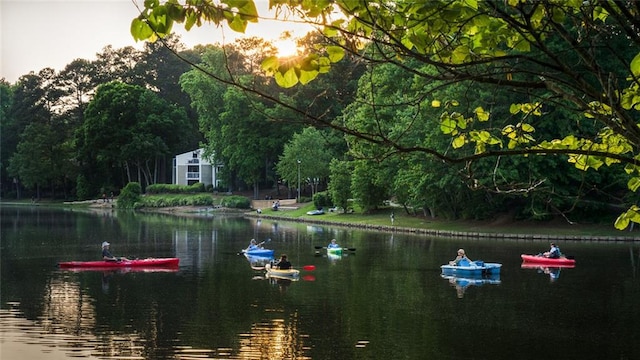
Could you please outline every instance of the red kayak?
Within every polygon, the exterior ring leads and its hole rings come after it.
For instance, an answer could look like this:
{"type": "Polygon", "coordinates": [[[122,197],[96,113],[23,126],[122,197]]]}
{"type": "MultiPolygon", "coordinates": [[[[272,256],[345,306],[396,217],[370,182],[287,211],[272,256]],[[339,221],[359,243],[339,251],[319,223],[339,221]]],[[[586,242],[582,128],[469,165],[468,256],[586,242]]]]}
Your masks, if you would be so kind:
{"type": "Polygon", "coordinates": [[[575,264],[552,264],[554,265],[542,264],[538,263],[538,264],[526,262],[524,262],[520,265],[522,269],[553,269],[557,268],[566,269],[571,269],[575,268],[575,264]]]}
{"type": "Polygon", "coordinates": [[[87,262],[80,261],[62,262],[58,264],[60,268],[116,268],[139,267],[177,267],[179,263],[179,258],[149,258],[145,259],[141,259],[117,261],[85,261],[87,262]]]}
{"type": "Polygon", "coordinates": [[[576,262],[575,259],[565,257],[555,258],[549,258],[542,256],[522,254],[521,256],[522,260],[526,263],[544,265],[550,266],[559,265],[575,265],[576,262]]]}
{"type": "Polygon", "coordinates": [[[179,266],[151,266],[143,267],[137,266],[139,267],[70,267],[64,268],[61,270],[72,272],[96,272],[115,273],[119,274],[134,273],[174,273],[179,271],[179,266]]]}

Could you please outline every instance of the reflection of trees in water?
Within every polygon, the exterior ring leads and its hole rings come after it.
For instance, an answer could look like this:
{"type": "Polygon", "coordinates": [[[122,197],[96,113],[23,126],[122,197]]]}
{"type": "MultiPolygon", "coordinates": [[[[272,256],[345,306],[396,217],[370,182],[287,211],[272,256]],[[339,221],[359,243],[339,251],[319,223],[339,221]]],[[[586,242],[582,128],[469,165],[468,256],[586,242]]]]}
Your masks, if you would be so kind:
{"type": "Polygon", "coordinates": [[[11,358],[19,358],[24,355],[25,349],[32,349],[36,346],[41,345],[43,354],[47,354],[52,358],[60,358],[54,355],[59,351],[63,353],[65,358],[145,358],[145,347],[139,345],[146,341],[137,333],[114,333],[95,335],[99,328],[96,311],[97,301],[95,297],[88,294],[87,291],[76,278],[63,277],[65,278],[52,278],[47,285],[42,302],[42,312],[36,321],[31,321],[23,318],[23,314],[17,312],[12,315],[10,310],[7,314],[1,314],[4,334],[19,333],[19,337],[14,335],[11,347],[3,347],[3,354],[11,358]],[[22,355],[14,357],[8,348],[13,349],[22,355]]]}
{"type": "MultiPolygon", "coordinates": [[[[240,345],[238,351],[238,358],[247,359],[285,359],[304,358],[304,351],[305,345],[302,340],[306,337],[300,333],[300,319],[296,311],[290,315],[288,319],[277,318],[263,322],[254,324],[248,334],[240,334],[240,345]]],[[[281,313],[283,309],[269,309],[265,312],[272,313],[281,313]]]]}

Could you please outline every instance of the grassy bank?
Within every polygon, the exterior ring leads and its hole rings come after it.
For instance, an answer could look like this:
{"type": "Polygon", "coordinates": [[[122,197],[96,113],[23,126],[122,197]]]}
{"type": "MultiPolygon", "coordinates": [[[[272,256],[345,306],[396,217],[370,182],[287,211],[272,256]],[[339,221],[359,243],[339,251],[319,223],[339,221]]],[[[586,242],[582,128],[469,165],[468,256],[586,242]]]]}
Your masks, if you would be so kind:
{"type": "Polygon", "coordinates": [[[640,237],[640,232],[620,231],[614,228],[613,223],[609,224],[571,224],[562,220],[534,222],[530,221],[517,221],[507,218],[486,221],[458,220],[453,221],[409,215],[401,208],[385,207],[371,214],[365,214],[356,212],[350,213],[327,212],[322,215],[307,215],[307,211],[314,210],[313,204],[303,204],[300,208],[293,210],[281,210],[263,209],[261,215],[254,212],[247,215],[255,217],[267,217],[317,223],[363,226],[374,228],[393,229],[417,229],[428,230],[496,234],[509,234],[556,235],[580,237],[592,236],[631,238],[640,237]],[[391,218],[392,211],[394,215],[394,220],[392,225],[391,218]]]}

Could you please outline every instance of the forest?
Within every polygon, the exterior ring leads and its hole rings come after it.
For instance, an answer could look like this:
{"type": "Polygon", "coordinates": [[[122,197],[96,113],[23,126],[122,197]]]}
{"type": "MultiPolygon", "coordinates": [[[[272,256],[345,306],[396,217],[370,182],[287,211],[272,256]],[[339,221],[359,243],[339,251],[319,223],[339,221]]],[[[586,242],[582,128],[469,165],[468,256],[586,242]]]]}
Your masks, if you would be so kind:
{"type": "Polygon", "coordinates": [[[147,2],[147,8],[132,23],[132,37],[147,41],[144,50],[104,48],[95,61],[77,59],[60,71],[45,69],[22,76],[14,85],[1,81],[2,200],[30,196],[63,199],[89,199],[112,191],[118,193],[129,181],[143,184],[171,183],[171,161],[174,155],[201,147],[224,166],[224,191],[252,190],[255,198],[261,189],[290,189],[283,197],[295,193],[299,181],[306,197],[325,191],[334,205],[347,209],[351,200],[365,212],[373,212],[391,199],[411,215],[455,219],[487,219],[506,213],[523,220],[561,218],[570,223],[610,221],[618,216],[618,228],[639,220],[636,190],[640,185],[636,160],[640,138],[637,117],[640,37],[633,29],[640,20],[639,10],[633,3],[613,1],[460,1],[395,1],[277,2],[319,27],[319,32],[298,39],[299,55],[277,59],[274,45],[257,38],[246,38],[227,45],[215,44],[186,49],[170,31],[172,24],[205,22],[226,23],[237,32],[253,18],[252,1],[236,2],[147,2]],[[224,16],[214,16],[205,7],[217,7],[224,16]],[[339,10],[343,17],[333,21],[329,15],[339,10]]]}

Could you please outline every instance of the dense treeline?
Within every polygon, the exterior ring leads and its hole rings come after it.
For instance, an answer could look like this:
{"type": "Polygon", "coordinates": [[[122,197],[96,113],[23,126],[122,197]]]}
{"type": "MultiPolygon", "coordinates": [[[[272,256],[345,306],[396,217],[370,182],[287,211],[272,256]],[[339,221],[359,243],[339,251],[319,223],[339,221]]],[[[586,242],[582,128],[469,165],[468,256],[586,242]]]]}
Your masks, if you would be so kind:
{"type": "MultiPolygon", "coordinates": [[[[525,218],[547,218],[560,215],[575,221],[602,219],[604,213],[616,214],[624,203],[626,180],[618,173],[603,168],[598,172],[578,172],[569,163],[536,156],[481,159],[472,163],[451,164],[413,152],[395,152],[383,143],[363,142],[361,134],[381,134],[408,146],[425,146],[446,153],[452,148],[451,135],[444,134],[438,119],[443,112],[432,104],[433,98],[454,100],[459,109],[476,109],[489,104],[493,118],[510,117],[509,103],[530,101],[525,95],[504,89],[470,85],[447,86],[419,75],[436,69],[408,60],[401,67],[382,61],[365,66],[355,54],[333,65],[332,71],[305,85],[283,89],[261,71],[260,63],[277,50],[263,39],[245,39],[224,47],[215,44],[186,50],[175,37],[167,39],[168,48],[159,43],[148,44],[144,50],[104,48],[95,61],[75,60],[59,73],[50,68],[23,76],[14,84],[1,81],[2,153],[2,198],[41,197],[72,199],[87,199],[118,191],[131,181],[143,187],[171,182],[171,160],[174,155],[204,146],[207,153],[224,164],[224,190],[252,189],[256,198],[261,188],[275,189],[280,197],[295,197],[299,181],[303,196],[310,196],[327,189],[333,204],[346,209],[353,198],[364,212],[374,211],[390,199],[416,215],[472,219],[487,218],[506,212],[525,218]],[[336,131],[332,126],[311,127],[304,121],[308,116],[358,131],[358,136],[336,131]]],[[[566,119],[541,119],[537,125],[537,136],[553,138],[559,125],[572,120],[573,114],[557,112],[566,119]]],[[[325,39],[310,35],[300,41],[300,47],[312,47],[325,39]]]]}
{"type": "MultiPolygon", "coordinates": [[[[2,194],[3,199],[20,197],[78,199],[94,198],[104,193],[119,192],[128,181],[137,181],[144,185],[171,181],[171,159],[177,153],[196,148],[203,138],[198,129],[197,118],[189,106],[189,98],[181,90],[177,80],[190,67],[160,44],[147,44],[143,51],[128,47],[120,49],[104,48],[95,61],[76,59],[59,72],[49,68],[22,76],[14,85],[2,80],[0,86],[2,93],[2,164],[1,168],[2,194]]],[[[195,51],[186,51],[177,39],[168,40],[175,49],[194,59],[199,58],[195,51]]]]}

